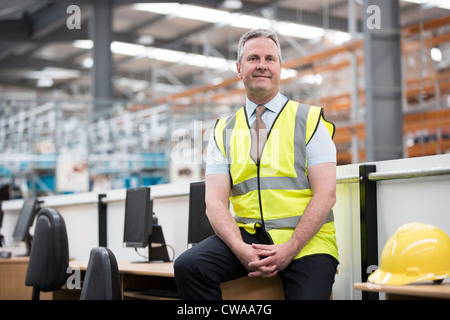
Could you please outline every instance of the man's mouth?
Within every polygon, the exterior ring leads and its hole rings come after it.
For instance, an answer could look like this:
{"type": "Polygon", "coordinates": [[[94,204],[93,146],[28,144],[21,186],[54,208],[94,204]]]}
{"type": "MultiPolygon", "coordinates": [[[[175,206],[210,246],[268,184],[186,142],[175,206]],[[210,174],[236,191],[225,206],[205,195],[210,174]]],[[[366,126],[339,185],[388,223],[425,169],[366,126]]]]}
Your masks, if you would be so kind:
{"type": "Polygon", "coordinates": [[[264,75],[258,74],[253,76],[255,77],[253,78],[270,78],[270,76],[268,75],[264,75]]]}

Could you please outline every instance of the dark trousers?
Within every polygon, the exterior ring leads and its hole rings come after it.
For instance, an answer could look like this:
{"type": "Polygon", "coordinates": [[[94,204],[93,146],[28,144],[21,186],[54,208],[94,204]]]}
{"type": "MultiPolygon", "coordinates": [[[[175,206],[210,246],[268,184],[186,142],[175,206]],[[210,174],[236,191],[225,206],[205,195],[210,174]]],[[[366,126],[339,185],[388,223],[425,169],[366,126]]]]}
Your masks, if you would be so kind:
{"type": "MultiPolygon", "coordinates": [[[[196,300],[222,300],[220,283],[238,278],[246,275],[250,272],[245,268],[221,239],[214,235],[204,240],[186,251],[175,260],[174,266],[175,278],[179,294],[181,299],[196,300]]],[[[282,281],[286,299],[296,300],[301,299],[326,300],[330,297],[338,262],[334,257],[325,254],[309,255],[294,261],[285,269],[278,273],[282,281]]],[[[254,243],[271,244],[268,236],[263,232],[258,232],[253,235],[241,229],[241,233],[244,241],[249,244],[254,243]]]]}

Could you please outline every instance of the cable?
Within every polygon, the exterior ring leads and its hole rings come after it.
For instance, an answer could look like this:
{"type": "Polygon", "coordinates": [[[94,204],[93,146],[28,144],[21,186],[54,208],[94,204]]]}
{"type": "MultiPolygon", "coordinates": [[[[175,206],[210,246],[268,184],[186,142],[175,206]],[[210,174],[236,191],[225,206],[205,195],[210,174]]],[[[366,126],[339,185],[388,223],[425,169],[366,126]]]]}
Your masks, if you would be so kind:
{"type": "MultiPolygon", "coordinates": [[[[162,244],[161,247],[167,247],[171,249],[172,253],[172,258],[170,259],[169,257],[169,262],[173,262],[173,261],[175,257],[175,250],[172,245],[166,244],[162,244]]],[[[141,257],[147,260],[149,260],[149,257],[142,254],[138,251],[136,247],[134,248],[135,252],[141,257]]]]}
{"type": "Polygon", "coordinates": [[[169,259],[169,262],[173,262],[175,257],[175,250],[171,245],[165,244],[165,246],[170,248],[172,252],[172,259],[169,259]]]}

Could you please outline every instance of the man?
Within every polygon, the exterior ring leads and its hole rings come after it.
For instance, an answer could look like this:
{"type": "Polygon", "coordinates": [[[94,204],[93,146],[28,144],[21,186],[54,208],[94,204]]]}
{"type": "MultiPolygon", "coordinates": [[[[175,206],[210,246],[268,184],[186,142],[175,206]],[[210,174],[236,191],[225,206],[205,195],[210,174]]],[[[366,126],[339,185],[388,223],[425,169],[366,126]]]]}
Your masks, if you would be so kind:
{"type": "Polygon", "coordinates": [[[268,30],[257,29],[248,32],[241,37],[238,49],[237,71],[245,86],[247,97],[245,106],[229,117],[218,121],[208,147],[208,161],[205,175],[207,215],[216,234],[183,253],[175,262],[175,278],[181,299],[221,299],[220,283],[247,275],[251,277],[271,277],[278,274],[282,281],[286,299],[329,299],[338,261],[338,257],[332,208],[335,203],[336,181],[336,149],[331,138],[335,127],[322,117],[322,109],[291,101],[279,93],[280,78],[282,65],[280,47],[276,34],[268,30]],[[256,135],[252,137],[253,125],[262,119],[266,127],[258,142],[256,135]],[[251,151],[258,144],[263,146],[261,151],[251,151]],[[231,215],[229,203],[233,210],[231,215]]]}

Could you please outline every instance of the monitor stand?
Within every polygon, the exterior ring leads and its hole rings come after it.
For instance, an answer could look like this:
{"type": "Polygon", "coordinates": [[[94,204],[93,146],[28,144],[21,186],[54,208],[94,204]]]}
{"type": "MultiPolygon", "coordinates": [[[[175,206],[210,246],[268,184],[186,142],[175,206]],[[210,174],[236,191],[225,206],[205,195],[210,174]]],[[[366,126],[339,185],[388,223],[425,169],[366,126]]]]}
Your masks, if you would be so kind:
{"type": "Polygon", "coordinates": [[[23,254],[16,255],[16,257],[29,257],[31,252],[31,249],[33,237],[28,231],[26,239],[24,240],[26,249],[26,252],[23,254]]]}
{"type": "Polygon", "coordinates": [[[170,262],[170,260],[167,249],[167,245],[166,245],[162,229],[160,225],[152,225],[152,233],[149,237],[148,254],[148,260],[133,261],[133,263],[159,263],[170,262]]]}
{"type": "Polygon", "coordinates": [[[160,225],[152,225],[152,233],[149,237],[149,241],[148,252],[149,262],[169,262],[170,260],[167,249],[162,229],[160,225]]]}
{"type": "MultiPolygon", "coordinates": [[[[1,230],[3,219],[2,201],[3,200],[0,200],[0,230],[1,230]]],[[[4,236],[0,233],[0,247],[5,247],[5,240],[4,236]]]]}

